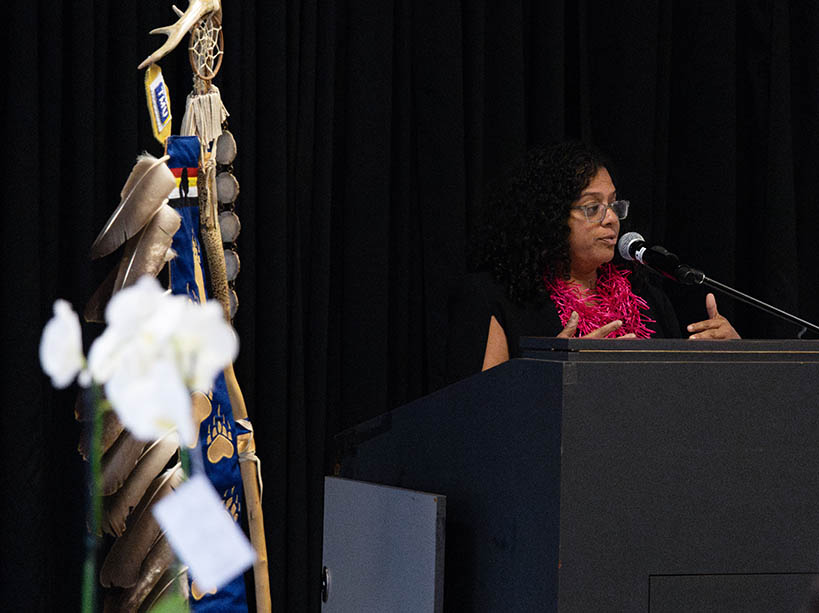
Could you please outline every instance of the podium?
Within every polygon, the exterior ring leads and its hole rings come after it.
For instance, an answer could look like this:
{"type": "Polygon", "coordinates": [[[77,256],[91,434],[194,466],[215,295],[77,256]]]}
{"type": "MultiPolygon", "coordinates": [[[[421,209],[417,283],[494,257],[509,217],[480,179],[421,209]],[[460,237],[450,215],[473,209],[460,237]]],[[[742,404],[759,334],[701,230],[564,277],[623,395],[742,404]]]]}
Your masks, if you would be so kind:
{"type": "Polygon", "coordinates": [[[819,575],[819,341],[737,341],[534,339],[521,339],[524,358],[509,361],[339,434],[342,477],[443,494],[447,497],[444,609],[450,611],[664,611],[798,611],[807,601],[819,575]]]}

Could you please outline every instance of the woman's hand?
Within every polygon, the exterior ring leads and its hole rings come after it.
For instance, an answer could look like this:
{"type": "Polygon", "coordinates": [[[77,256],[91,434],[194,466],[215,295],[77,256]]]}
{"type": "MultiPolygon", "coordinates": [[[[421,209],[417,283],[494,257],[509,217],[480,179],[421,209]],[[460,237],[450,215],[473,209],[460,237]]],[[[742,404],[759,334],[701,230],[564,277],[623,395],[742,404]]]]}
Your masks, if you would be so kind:
{"type": "Polygon", "coordinates": [[[706,308],[709,319],[691,324],[687,326],[687,331],[691,333],[688,339],[740,339],[739,335],[727,319],[718,313],[715,297],[712,293],[708,293],[706,297],[706,308]]]}
{"type": "MultiPolygon", "coordinates": [[[[581,338],[606,338],[608,334],[620,328],[623,323],[621,320],[615,320],[586,334],[581,338]]],[[[568,322],[564,328],[557,336],[557,338],[574,338],[575,336],[579,318],[577,312],[572,312],[568,322]]],[[[616,338],[619,339],[631,339],[636,338],[635,334],[630,333],[616,338]]]]}

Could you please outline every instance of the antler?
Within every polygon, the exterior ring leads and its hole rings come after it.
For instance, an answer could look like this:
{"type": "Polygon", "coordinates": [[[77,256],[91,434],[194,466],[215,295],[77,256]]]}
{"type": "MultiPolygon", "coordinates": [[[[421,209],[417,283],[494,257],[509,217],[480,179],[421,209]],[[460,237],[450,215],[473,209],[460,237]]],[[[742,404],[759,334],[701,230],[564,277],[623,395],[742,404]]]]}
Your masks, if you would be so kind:
{"type": "Polygon", "coordinates": [[[179,20],[172,25],[154,29],[149,34],[165,34],[167,38],[166,42],[139,65],[137,69],[141,69],[157,61],[175,49],[182,39],[199,21],[203,17],[209,13],[221,11],[221,5],[220,0],[189,0],[189,5],[184,13],[174,5],[174,12],[179,16],[179,20]]]}

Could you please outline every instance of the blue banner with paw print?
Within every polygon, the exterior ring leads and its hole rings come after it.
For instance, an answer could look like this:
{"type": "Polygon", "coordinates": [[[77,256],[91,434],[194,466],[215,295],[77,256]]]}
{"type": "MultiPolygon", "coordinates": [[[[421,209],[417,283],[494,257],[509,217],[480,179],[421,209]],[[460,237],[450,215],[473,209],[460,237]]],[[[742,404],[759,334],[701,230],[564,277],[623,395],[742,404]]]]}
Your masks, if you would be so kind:
{"type": "MultiPolygon", "coordinates": [[[[193,407],[195,418],[199,424],[199,437],[198,448],[201,452],[201,462],[192,462],[194,468],[200,465],[216,490],[221,496],[227,509],[237,523],[241,516],[243,500],[242,482],[239,465],[236,438],[238,434],[224,375],[220,374],[209,394],[194,394],[193,407]]],[[[173,194],[169,202],[182,217],[181,225],[174,237],[172,247],[177,255],[169,264],[171,290],[175,294],[186,294],[192,301],[201,303],[208,299],[206,268],[199,240],[199,210],[197,198],[188,198],[186,185],[180,185],[178,194],[173,194]]],[[[194,581],[191,587],[190,607],[193,612],[247,612],[248,608],[244,577],[240,575],[215,593],[202,593],[194,581]]],[[[175,159],[170,147],[171,158],[168,163],[170,168],[196,166],[197,160],[175,159]]]]}

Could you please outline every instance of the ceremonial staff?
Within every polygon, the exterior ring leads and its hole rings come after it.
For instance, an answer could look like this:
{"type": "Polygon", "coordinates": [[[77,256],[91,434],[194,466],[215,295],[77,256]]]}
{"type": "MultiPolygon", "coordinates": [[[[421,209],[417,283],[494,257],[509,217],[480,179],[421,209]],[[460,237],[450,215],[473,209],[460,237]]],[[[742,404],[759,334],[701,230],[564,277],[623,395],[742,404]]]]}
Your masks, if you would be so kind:
{"type": "MultiPolygon", "coordinates": [[[[136,282],[144,274],[156,276],[168,262],[173,293],[187,293],[194,302],[215,298],[222,306],[225,319],[231,322],[239,303],[232,285],[240,266],[234,243],[241,227],[233,208],[240,189],[231,169],[237,146],[227,127],[228,114],[213,80],[221,66],[224,49],[220,0],[191,0],[185,12],[173,7],[179,18],[176,23],[150,32],[167,35],[167,41],[137,67],[146,69],[146,85],[155,137],[167,148],[164,157],[140,156],[122,191],[120,203],[92,247],[92,258],[103,257],[125,244],[120,262],[88,302],[84,314],[88,321],[102,321],[104,308],[113,293],[136,282]],[[193,73],[193,91],[188,95],[179,137],[170,136],[170,101],[157,62],[176,48],[190,32],[189,55],[193,73]]],[[[166,469],[180,443],[174,435],[147,447],[134,440],[112,416],[106,419],[103,445],[104,530],[116,538],[101,568],[100,581],[115,593],[106,597],[106,607],[117,611],[148,606],[180,580],[180,573],[173,568],[171,552],[146,509],[178,484],[178,464],[166,469]]],[[[254,571],[256,611],[269,612],[271,607],[261,499],[261,475],[245,401],[231,365],[227,367],[210,394],[194,394],[193,404],[200,431],[200,444],[207,475],[223,495],[226,508],[238,519],[239,497],[230,481],[230,461],[238,461],[250,536],[257,555],[254,571]]],[[[195,582],[190,591],[194,601],[218,600],[218,595],[198,593],[195,582]]]]}

